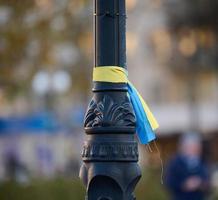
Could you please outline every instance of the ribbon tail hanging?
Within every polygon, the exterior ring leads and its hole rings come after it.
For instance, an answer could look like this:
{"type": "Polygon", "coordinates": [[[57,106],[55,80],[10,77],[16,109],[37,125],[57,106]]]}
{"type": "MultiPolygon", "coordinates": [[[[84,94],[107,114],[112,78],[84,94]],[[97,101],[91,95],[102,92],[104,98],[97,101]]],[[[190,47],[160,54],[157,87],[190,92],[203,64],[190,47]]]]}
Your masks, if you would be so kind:
{"type": "Polygon", "coordinates": [[[154,131],[157,127],[158,129],[158,124],[153,115],[146,104],[143,99],[138,92],[134,86],[129,82],[128,83],[128,92],[135,112],[136,118],[136,131],[139,139],[142,144],[147,144],[155,139],[156,139],[156,137],[154,131]]]}

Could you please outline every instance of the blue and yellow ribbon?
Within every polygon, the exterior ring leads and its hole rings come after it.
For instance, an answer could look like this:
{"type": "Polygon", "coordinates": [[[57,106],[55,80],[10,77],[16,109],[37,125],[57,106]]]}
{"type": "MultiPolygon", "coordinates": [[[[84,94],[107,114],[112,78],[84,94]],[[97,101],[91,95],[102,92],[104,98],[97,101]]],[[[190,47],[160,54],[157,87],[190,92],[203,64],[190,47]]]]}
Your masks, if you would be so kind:
{"type": "Polygon", "coordinates": [[[154,131],[155,130],[159,127],[158,123],[147,105],[137,90],[131,83],[128,79],[128,74],[126,70],[124,68],[116,66],[101,66],[99,67],[95,67],[93,73],[93,81],[98,82],[122,83],[127,83],[128,89],[128,93],[135,112],[136,118],[136,131],[140,141],[143,144],[147,144],[152,141],[156,138],[154,131]]]}

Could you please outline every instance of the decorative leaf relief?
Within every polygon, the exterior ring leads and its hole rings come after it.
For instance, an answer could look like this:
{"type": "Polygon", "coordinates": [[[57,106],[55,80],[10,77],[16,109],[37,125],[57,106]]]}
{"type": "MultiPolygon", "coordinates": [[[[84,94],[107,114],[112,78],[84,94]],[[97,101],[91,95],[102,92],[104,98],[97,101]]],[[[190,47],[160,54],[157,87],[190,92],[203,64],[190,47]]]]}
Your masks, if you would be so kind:
{"type": "Polygon", "coordinates": [[[130,102],[128,98],[126,98],[126,101],[120,104],[114,102],[112,98],[110,96],[106,95],[105,95],[102,100],[103,101],[96,102],[93,98],[91,101],[88,108],[85,118],[84,126],[87,127],[99,127],[124,126],[135,126],[135,116],[130,102]]]}

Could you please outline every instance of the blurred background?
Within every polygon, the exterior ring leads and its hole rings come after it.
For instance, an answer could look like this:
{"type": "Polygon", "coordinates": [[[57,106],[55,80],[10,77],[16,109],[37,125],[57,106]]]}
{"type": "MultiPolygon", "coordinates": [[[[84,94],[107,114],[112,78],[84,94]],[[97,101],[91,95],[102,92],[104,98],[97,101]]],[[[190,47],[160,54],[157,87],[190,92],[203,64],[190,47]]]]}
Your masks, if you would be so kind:
{"type": "MultiPolygon", "coordinates": [[[[92,95],[91,91],[92,85],[91,78],[93,63],[92,0],[0,0],[0,200],[47,200],[70,199],[80,200],[84,199],[85,190],[78,177],[79,168],[81,164],[80,154],[84,137],[83,124],[83,117],[89,101],[92,95]]],[[[127,0],[127,49],[128,67],[130,79],[139,90],[150,106],[160,125],[157,143],[165,166],[176,151],[179,137],[190,132],[198,133],[202,137],[203,145],[202,156],[210,172],[210,178],[211,191],[208,199],[218,199],[218,154],[217,150],[218,140],[218,14],[218,1],[212,0],[127,0]]],[[[137,199],[162,200],[169,199],[165,184],[161,185],[161,169],[158,153],[151,153],[141,146],[140,151],[140,163],[143,173],[143,177],[137,187],[136,192],[137,199]]]]}

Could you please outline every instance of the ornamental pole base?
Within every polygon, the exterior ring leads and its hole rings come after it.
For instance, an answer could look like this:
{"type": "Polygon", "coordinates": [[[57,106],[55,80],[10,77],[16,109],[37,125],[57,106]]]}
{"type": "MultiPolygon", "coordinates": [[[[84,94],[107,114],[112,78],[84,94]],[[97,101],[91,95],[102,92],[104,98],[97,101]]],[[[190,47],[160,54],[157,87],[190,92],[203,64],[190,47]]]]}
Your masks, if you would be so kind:
{"type": "Polygon", "coordinates": [[[83,154],[82,152],[83,162],[84,162],[80,170],[80,177],[84,183],[86,187],[86,200],[135,200],[133,192],[141,176],[141,171],[137,162],[138,160],[138,145],[134,138],[133,134],[94,134],[92,135],[88,135],[88,139],[85,143],[83,147],[83,154]]]}

